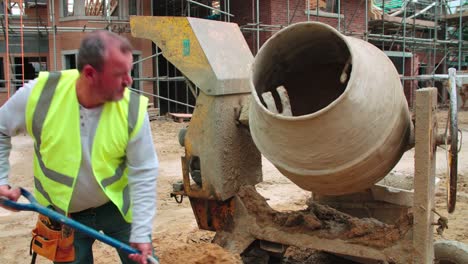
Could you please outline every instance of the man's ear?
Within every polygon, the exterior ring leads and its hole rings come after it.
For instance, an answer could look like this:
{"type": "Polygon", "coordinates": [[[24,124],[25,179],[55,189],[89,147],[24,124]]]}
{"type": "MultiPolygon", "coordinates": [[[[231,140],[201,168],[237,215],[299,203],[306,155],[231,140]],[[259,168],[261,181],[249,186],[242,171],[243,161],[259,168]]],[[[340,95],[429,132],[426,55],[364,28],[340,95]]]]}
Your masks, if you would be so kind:
{"type": "Polygon", "coordinates": [[[82,72],[83,72],[85,77],[86,77],[86,79],[90,80],[94,79],[94,78],[96,75],[96,70],[90,65],[88,64],[83,67],[82,72]]]}

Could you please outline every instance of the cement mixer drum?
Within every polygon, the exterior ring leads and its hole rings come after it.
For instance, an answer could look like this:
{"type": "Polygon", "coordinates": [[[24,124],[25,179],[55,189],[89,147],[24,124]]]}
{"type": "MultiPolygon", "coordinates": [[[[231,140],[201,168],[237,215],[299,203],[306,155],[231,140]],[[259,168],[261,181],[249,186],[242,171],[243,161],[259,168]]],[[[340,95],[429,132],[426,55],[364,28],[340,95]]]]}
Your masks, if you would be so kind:
{"type": "Polygon", "coordinates": [[[325,195],[338,195],[356,192],[367,188],[381,179],[393,168],[407,148],[412,124],[398,73],[390,60],[381,50],[362,40],[345,36],[330,26],[316,22],[305,22],[292,25],[280,31],[267,41],[256,56],[252,69],[251,86],[253,99],[250,107],[249,122],[252,136],[256,145],[263,155],[268,159],[287,177],[301,188],[325,195]]]}

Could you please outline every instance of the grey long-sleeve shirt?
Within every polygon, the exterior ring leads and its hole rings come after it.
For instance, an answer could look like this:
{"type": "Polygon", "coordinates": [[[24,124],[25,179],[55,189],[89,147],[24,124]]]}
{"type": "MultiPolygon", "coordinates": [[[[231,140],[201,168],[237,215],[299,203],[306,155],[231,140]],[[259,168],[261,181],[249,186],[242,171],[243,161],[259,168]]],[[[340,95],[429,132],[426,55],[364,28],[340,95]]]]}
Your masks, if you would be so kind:
{"type": "MultiPolygon", "coordinates": [[[[146,115],[141,130],[129,143],[126,150],[130,192],[133,206],[133,217],[130,242],[142,243],[149,242],[152,229],[152,223],[156,209],[156,179],[158,171],[158,159],[154,149],[148,115],[146,115]]],[[[109,201],[94,177],[91,165],[91,153],[93,140],[103,107],[88,109],[80,106],[80,131],[82,146],[82,156],[80,169],[70,205],[70,212],[76,212],[102,205],[109,201]]],[[[17,91],[0,109],[0,185],[8,184],[8,176],[10,168],[9,159],[11,148],[11,137],[26,131],[25,115],[26,105],[29,95],[37,81],[33,80],[17,91]]]]}

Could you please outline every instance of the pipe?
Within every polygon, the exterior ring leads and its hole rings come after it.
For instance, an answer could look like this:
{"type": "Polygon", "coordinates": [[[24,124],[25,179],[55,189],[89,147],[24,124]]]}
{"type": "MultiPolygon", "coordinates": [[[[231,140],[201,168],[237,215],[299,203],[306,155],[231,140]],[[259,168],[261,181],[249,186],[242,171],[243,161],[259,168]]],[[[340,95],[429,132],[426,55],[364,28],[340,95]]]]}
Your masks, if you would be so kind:
{"type": "Polygon", "coordinates": [[[406,6],[407,5],[409,1],[404,1],[401,8],[397,11],[391,14],[389,14],[387,15],[393,17],[398,15],[400,14],[405,10],[406,6]]]}
{"type": "MultiPolygon", "coordinates": [[[[86,27],[55,27],[55,30],[58,32],[78,32],[91,31],[103,29],[104,28],[100,28],[92,27],[94,28],[86,27]]],[[[38,28],[33,26],[24,26],[23,29],[29,32],[37,32],[38,30],[38,28]]],[[[41,29],[45,29],[46,31],[50,31],[54,30],[54,27],[48,26],[43,26],[45,27],[41,27],[41,29]]],[[[19,26],[10,26],[10,29],[13,30],[20,30],[21,27],[19,26]]]]}
{"type": "MultiPolygon", "coordinates": [[[[403,31],[403,43],[402,52],[405,52],[406,50],[406,17],[407,11],[405,7],[404,14],[403,18],[404,16],[403,31]]],[[[403,57],[402,60],[403,61],[402,66],[402,75],[405,76],[405,69],[406,57],[403,57]]],[[[404,90],[404,81],[402,81],[403,88],[404,90]]]]}
{"type": "Polygon", "coordinates": [[[129,88],[129,89],[134,91],[138,93],[140,93],[154,97],[158,98],[158,102],[160,98],[161,99],[181,105],[183,105],[192,108],[196,108],[192,105],[188,104],[178,101],[165,97],[161,96],[146,92],[142,90],[132,89],[134,88],[129,88]]]}
{"type": "Polygon", "coordinates": [[[53,70],[56,71],[57,71],[57,67],[56,48],[56,33],[55,14],[55,7],[54,2],[56,1],[51,0],[51,15],[52,21],[53,39],[53,63],[54,67],[53,70]]]}
{"type": "Polygon", "coordinates": [[[196,4],[209,9],[212,10],[219,12],[228,16],[234,17],[234,15],[232,14],[230,14],[219,9],[214,8],[210,6],[202,4],[198,2],[191,0],[187,0],[187,2],[196,4]]]}
{"type": "Polygon", "coordinates": [[[7,98],[10,98],[11,94],[11,84],[10,82],[11,78],[10,73],[12,73],[11,70],[11,65],[9,65],[14,63],[15,62],[10,62],[9,41],[9,28],[8,7],[8,3],[5,1],[3,1],[4,12],[5,20],[5,26],[6,30],[4,29],[5,38],[5,42],[6,46],[5,45],[6,54],[5,59],[6,65],[9,69],[5,69],[5,75],[7,82],[6,86],[7,90],[7,98]]]}
{"type": "Polygon", "coordinates": [[[365,31],[364,40],[367,41],[368,41],[368,17],[369,7],[368,3],[369,5],[369,0],[364,0],[366,1],[365,4],[365,31]]]}
{"type": "Polygon", "coordinates": [[[463,21],[462,10],[463,8],[462,1],[460,0],[459,13],[459,44],[458,63],[458,69],[456,70],[461,70],[461,66],[462,54],[461,50],[462,50],[463,32],[463,21]]]}
{"type": "Polygon", "coordinates": [[[260,33],[259,28],[260,22],[259,18],[260,14],[259,9],[259,0],[257,0],[256,5],[256,11],[257,27],[257,54],[260,48],[260,33]]]}
{"type": "Polygon", "coordinates": [[[337,11],[338,15],[338,31],[342,32],[341,31],[341,0],[338,0],[338,13],[337,11]]]}
{"type": "Polygon", "coordinates": [[[437,4],[436,2],[435,2],[431,4],[417,13],[412,15],[406,18],[409,19],[414,18],[424,13],[437,4]]]}
{"type": "Polygon", "coordinates": [[[154,54],[139,60],[132,63],[133,65],[147,60],[148,59],[158,56],[162,54],[162,52],[161,52],[154,54]]]}
{"type": "MultiPolygon", "coordinates": [[[[405,38],[400,36],[391,35],[375,34],[369,34],[369,37],[371,37],[376,40],[378,40],[382,39],[382,41],[390,40],[391,41],[397,41],[401,42],[405,40],[405,38]]],[[[412,41],[417,42],[429,43],[433,43],[434,39],[413,38],[412,38],[410,40],[406,39],[407,43],[412,41]]],[[[456,44],[460,41],[446,40],[437,40],[436,43],[441,44],[456,44]]]]}
{"type": "MultiPolygon", "coordinates": [[[[230,0],[228,0],[227,4],[228,8],[227,12],[228,10],[228,13],[232,13],[230,11],[230,0]]],[[[228,18],[228,22],[230,22],[230,16],[226,17],[228,18]]]]}
{"type": "MultiPolygon", "coordinates": [[[[438,0],[437,0],[433,3],[435,4],[434,21],[434,44],[436,40],[437,42],[438,37],[438,33],[437,31],[438,25],[438,12],[440,9],[438,0]]],[[[435,63],[436,65],[437,51],[436,46],[437,45],[433,44],[433,62],[434,68],[433,66],[432,73],[434,74],[437,68],[436,69],[435,63]]],[[[432,84],[433,87],[435,85],[433,81],[432,84]]]]}

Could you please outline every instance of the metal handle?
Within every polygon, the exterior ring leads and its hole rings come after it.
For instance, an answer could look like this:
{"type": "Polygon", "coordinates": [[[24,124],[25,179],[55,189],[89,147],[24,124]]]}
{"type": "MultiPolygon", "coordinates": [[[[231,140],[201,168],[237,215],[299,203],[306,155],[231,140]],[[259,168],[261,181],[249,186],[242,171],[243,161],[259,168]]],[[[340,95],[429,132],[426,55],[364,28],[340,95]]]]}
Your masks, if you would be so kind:
{"type": "Polygon", "coordinates": [[[455,209],[456,203],[457,187],[458,169],[458,128],[457,111],[458,113],[457,98],[458,96],[456,84],[456,71],[453,67],[449,69],[450,97],[450,105],[449,112],[450,110],[449,129],[451,138],[449,151],[448,162],[449,173],[447,183],[447,209],[449,213],[453,213],[455,209]]]}
{"type": "MultiPolygon", "coordinates": [[[[0,205],[12,208],[18,210],[34,211],[46,216],[53,220],[57,221],[74,229],[82,232],[115,248],[123,251],[129,254],[141,254],[140,251],[124,243],[106,235],[99,232],[91,228],[65,216],[51,209],[45,207],[39,204],[32,194],[23,188],[20,187],[21,195],[31,202],[29,203],[19,203],[0,196],[0,205]]],[[[147,259],[150,263],[159,264],[158,259],[151,256],[150,255],[147,259]]]]}
{"type": "Polygon", "coordinates": [[[35,207],[34,204],[38,204],[36,200],[33,195],[23,188],[20,187],[21,195],[25,197],[31,203],[21,203],[15,202],[4,197],[0,197],[0,205],[7,207],[14,208],[12,209],[18,210],[35,211],[35,207]]]}

